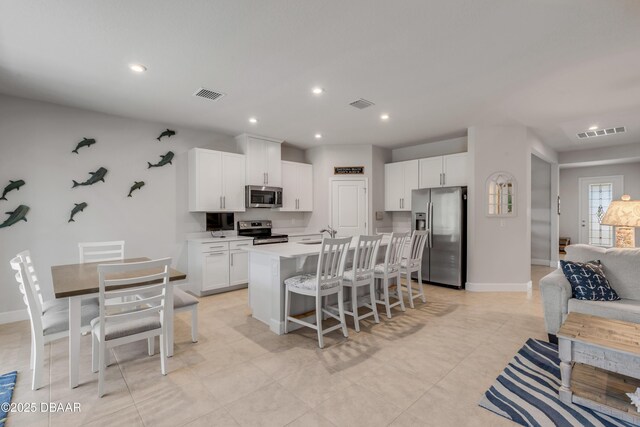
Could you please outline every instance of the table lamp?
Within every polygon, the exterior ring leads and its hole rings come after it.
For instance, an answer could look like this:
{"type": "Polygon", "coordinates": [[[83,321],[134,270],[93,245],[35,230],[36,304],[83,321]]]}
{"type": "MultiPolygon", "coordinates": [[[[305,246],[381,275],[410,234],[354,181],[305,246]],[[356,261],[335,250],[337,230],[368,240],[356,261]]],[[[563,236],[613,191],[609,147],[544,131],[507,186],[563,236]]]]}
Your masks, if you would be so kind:
{"type": "Polygon", "coordinates": [[[640,200],[631,200],[630,195],[623,195],[621,200],[612,201],[601,221],[602,225],[611,225],[616,227],[616,247],[623,248],[631,248],[635,247],[635,227],[640,227],[640,200]]]}

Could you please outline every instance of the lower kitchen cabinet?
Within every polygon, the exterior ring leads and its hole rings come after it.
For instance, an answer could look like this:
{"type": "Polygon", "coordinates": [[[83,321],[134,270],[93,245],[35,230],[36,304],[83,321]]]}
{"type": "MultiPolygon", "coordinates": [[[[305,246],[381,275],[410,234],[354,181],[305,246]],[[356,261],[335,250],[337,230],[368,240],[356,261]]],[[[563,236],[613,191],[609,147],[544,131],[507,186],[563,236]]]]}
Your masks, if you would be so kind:
{"type": "Polygon", "coordinates": [[[221,242],[217,239],[209,241],[190,241],[188,247],[188,255],[189,259],[188,276],[191,282],[192,290],[201,296],[210,293],[224,292],[248,283],[248,253],[241,247],[251,245],[251,240],[245,240],[226,242],[221,242]]]}

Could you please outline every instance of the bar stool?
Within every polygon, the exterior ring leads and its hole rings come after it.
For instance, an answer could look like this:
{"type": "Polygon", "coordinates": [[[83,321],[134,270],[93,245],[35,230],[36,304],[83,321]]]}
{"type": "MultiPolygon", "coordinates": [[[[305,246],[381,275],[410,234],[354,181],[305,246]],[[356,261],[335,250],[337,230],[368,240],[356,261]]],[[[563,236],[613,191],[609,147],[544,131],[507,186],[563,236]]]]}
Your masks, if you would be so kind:
{"type": "Polygon", "coordinates": [[[359,321],[373,315],[376,323],[380,323],[376,305],[375,294],[374,269],[376,263],[379,246],[382,239],[381,235],[375,236],[359,236],[356,243],[352,269],[345,271],[344,274],[343,286],[351,288],[351,311],[345,311],[345,314],[353,317],[356,332],[360,331],[359,321]],[[359,287],[369,286],[370,305],[364,305],[372,310],[367,313],[360,316],[358,312],[358,300],[357,296],[359,287]]]}
{"type": "Polygon", "coordinates": [[[422,270],[422,258],[425,245],[428,238],[429,231],[423,230],[415,230],[411,237],[409,247],[409,253],[401,260],[400,269],[400,274],[406,276],[406,284],[410,307],[414,309],[414,304],[413,300],[416,298],[421,298],[423,303],[426,303],[426,299],[424,293],[421,270],[422,270]],[[419,287],[417,291],[417,295],[413,296],[412,280],[411,276],[413,272],[418,272],[418,283],[419,287]]]}
{"type": "Polygon", "coordinates": [[[400,282],[400,267],[401,259],[405,243],[409,233],[392,233],[389,243],[386,250],[384,263],[376,264],[374,270],[374,278],[380,281],[382,288],[383,299],[377,299],[375,303],[385,305],[387,318],[391,318],[391,308],[399,305],[402,311],[406,311],[404,304],[400,282]],[[390,295],[390,280],[396,278],[396,291],[390,295]],[[392,296],[398,299],[391,305],[389,297],[392,296]]]}
{"type": "Polygon", "coordinates": [[[345,320],[343,296],[343,276],[346,257],[352,237],[334,239],[323,239],[319,256],[316,274],[304,274],[291,277],[284,280],[286,288],[285,297],[285,317],[284,332],[288,334],[288,324],[291,321],[316,330],[320,349],[324,347],[323,336],[327,333],[341,328],[345,338],[349,337],[345,320]],[[291,293],[309,296],[315,298],[316,325],[290,316],[291,293]],[[322,307],[323,298],[337,293],[338,303],[338,315],[337,315],[322,307]],[[330,316],[339,321],[339,324],[323,330],[322,324],[323,314],[330,316]]]}

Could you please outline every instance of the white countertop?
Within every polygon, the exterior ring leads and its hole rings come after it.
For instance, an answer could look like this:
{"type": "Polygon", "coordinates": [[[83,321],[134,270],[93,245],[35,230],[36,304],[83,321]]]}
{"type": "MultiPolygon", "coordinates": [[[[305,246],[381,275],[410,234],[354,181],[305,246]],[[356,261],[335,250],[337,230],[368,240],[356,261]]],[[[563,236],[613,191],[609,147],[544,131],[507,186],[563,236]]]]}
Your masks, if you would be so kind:
{"type": "MultiPolygon", "coordinates": [[[[218,242],[222,243],[225,242],[247,240],[251,240],[254,238],[244,236],[232,235],[228,235],[223,238],[218,236],[214,237],[210,236],[206,237],[206,232],[201,236],[195,237],[191,237],[187,239],[188,242],[203,243],[218,242]]],[[[286,234],[289,236],[300,236],[317,235],[321,234],[320,232],[311,230],[294,230],[280,229],[276,229],[272,232],[275,234],[286,234]]]]}
{"type": "MultiPolygon", "coordinates": [[[[255,245],[242,248],[244,250],[248,252],[252,252],[284,258],[294,258],[318,255],[320,251],[321,245],[319,244],[304,244],[300,242],[290,242],[286,243],[282,243],[262,245],[255,245]]],[[[380,246],[385,246],[388,244],[389,238],[384,235],[380,246]]],[[[350,250],[355,249],[355,239],[352,239],[350,250]]]]}

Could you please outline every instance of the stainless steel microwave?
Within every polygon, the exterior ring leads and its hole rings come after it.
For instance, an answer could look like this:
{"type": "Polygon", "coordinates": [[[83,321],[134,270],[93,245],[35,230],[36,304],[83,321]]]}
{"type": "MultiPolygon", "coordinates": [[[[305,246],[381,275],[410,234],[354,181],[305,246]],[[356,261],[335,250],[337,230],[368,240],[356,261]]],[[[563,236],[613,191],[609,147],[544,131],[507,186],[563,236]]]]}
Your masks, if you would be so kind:
{"type": "Polygon", "coordinates": [[[253,186],[247,185],[245,188],[245,208],[271,208],[282,207],[282,187],[253,186]]]}

